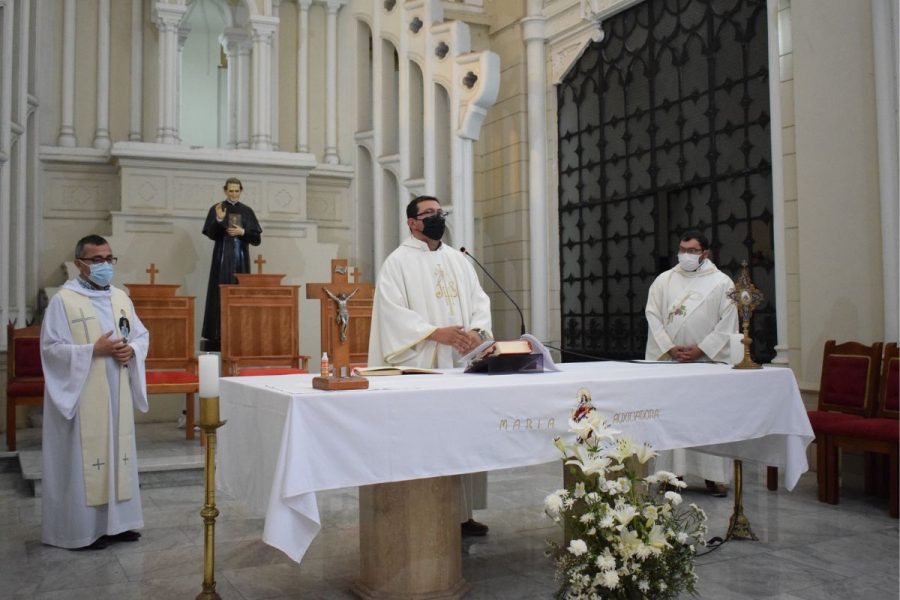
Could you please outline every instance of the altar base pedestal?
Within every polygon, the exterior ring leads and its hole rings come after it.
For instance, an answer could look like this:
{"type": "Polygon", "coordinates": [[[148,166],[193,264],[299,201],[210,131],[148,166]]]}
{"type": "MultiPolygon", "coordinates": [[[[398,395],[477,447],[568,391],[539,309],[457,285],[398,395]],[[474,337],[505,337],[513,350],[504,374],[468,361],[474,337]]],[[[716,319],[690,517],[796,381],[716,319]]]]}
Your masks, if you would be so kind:
{"type": "Polygon", "coordinates": [[[360,579],[351,590],[364,600],[454,600],[462,598],[470,587],[461,574],[461,537],[459,511],[460,476],[450,476],[364,486],[359,488],[360,554],[360,579]]]}

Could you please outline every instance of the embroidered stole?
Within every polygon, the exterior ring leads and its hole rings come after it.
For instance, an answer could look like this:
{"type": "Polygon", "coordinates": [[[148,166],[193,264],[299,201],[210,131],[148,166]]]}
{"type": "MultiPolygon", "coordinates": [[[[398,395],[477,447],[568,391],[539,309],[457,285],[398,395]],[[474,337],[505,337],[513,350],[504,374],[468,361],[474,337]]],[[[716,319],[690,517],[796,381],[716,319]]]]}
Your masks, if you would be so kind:
{"type": "MultiPolygon", "coordinates": [[[[687,322],[688,318],[694,310],[703,304],[705,300],[715,288],[715,279],[707,276],[719,271],[717,269],[704,275],[691,277],[683,277],[686,285],[677,301],[669,304],[665,325],[666,332],[673,340],[687,322]],[[681,319],[674,319],[677,315],[681,319]],[[712,281],[713,285],[708,284],[712,281]]],[[[667,281],[667,290],[671,290],[671,280],[675,273],[671,272],[667,281]]]]}
{"type": "MultiPolygon", "coordinates": [[[[107,375],[107,357],[93,357],[88,377],[80,395],[78,408],[82,454],[82,462],[87,506],[98,506],[108,504],[110,495],[109,487],[110,475],[110,393],[107,375]]],[[[115,462],[116,499],[120,501],[130,500],[132,485],[131,479],[132,469],[127,462],[137,460],[134,456],[127,456],[133,444],[134,432],[133,404],[128,370],[118,367],[116,377],[118,381],[118,435],[115,462]]],[[[68,319],[73,342],[80,345],[95,343],[101,334],[100,324],[90,298],[68,289],[63,289],[58,292],[62,297],[68,319]]],[[[127,295],[122,290],[112,289],[111,306],[113,316],[124,312],[133,321],[133,315],[127,295]]]]}

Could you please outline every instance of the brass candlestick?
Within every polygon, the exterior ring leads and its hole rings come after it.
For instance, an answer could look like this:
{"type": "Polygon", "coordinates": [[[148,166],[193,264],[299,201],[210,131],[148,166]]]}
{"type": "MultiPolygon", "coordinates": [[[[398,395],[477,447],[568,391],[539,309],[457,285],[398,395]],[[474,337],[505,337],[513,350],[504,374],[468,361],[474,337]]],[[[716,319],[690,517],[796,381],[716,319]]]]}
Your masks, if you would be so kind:
{"type": "Polygon", "coordinates": [[[729,522],[729,527],[725,539],[727,541],[731,539],[759,541],[757,537],[752,531],[749,521],[743,512],[742,499],[742,461],[736,459],[734,462],[734,506],[733,513],[729,522]]]}
{"type": "Polygon", "coordinates": [[[760,290],[754,286],[749,275],[748,264],[746,260],[742,262],[740,275],[735,282],[735,288],[728,293],[728,297],[734,302],[741,316],[743,337],[744,355],[742,361],[732,368],[737,369],[759,369],[762,367],[753,361],[750,355],[750,348],[752,341],[749,334],[749,325],[752,313],[762,302],[764,297],[760,290]]]}
{"type": "Polygon", "coordinates": [[[205,443],[205,503],[200,513],[204,523],[204,576],[201,593],[196,596],[196,600],[222,600],[215,588],[214,570],[215,552],[214,546],[215,532],[215,519],[219,514],[215,500],[215,460],[217,429],[226,423],[219,418],[219,397],[200,397],[200,425],[205,443]]]}

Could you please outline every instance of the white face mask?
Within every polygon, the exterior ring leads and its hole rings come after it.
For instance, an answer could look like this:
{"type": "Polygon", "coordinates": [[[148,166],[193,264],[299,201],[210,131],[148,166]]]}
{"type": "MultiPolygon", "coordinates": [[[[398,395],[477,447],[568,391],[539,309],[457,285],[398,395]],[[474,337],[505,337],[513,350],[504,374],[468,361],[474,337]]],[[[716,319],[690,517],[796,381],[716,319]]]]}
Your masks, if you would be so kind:
{"type": "Polygon", "coordinates": [[[700,262],[700,256],[686,253],[678,253],[678,264],[683,270],[690,271],[695,271],[699,268],[700,262]]]}

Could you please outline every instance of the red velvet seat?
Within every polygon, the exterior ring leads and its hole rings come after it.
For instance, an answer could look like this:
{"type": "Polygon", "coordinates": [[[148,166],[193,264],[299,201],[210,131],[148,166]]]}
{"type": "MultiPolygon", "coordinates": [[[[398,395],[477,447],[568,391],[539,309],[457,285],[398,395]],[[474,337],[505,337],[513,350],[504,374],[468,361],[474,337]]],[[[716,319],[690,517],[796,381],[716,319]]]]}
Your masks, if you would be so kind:
{"type": "Polygon", "coordinates": [[[282,375],[305,374],[309,372],[305,369],[299,369],[284,367],[273,367],[269,368],[265,367],[261,367],[257,368],[250,368],[238,369],[237,376],[269,376],[282,375]]]}
{"type": "Polygon", "coordinates": [[[197,374],[184,371],[147,371],[146,378],[147,385],[161,386],[166,385],[199,384],[199,379],[197,374]]]}
{"type": "MultiPolygon", "coordinates": [[[[889,509],[891,516],[897,518],[900,513],[900,501],[898,497],[898,451],[900,447],[900,422],[898,416],[900,409],[900,366],[897,343],[890,343],[885,348],[884,358],[878,396],[878,412],[876,418],[860,419],[832,423],[823,429],[826,449],[827,482],[826,501],[836,505],[839,501],[840,461],[840,449],[886,455],[889,459],[889,509]]],[[[872,467],[872,461],[866,461],[867,490],[875,489],[872,480],[877,476],[872,467]]]]}
{"type": "Polygon", "coordinates": [[[40,353],[40,327],[36,325],[16,330],[10,323],[7,327],[7,383],[6,388],[7,406],[6,425],[8,450],[12,451],[16,450],[16,407],[20,405],[43,405],[44,381],[40,353]]]}

